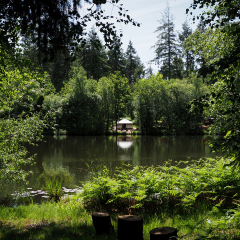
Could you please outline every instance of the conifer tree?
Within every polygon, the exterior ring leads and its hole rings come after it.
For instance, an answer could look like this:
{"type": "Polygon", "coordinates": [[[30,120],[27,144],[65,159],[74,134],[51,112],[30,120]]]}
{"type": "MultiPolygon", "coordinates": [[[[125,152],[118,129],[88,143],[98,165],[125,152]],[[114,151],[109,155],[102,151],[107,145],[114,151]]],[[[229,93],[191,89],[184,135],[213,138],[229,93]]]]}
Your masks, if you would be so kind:
{"type": "Polygon", "coordinates": [[[137,81],[136,80],[144,76],[144,66],[141,61],[130,39],[125,55],[126,61],[126,63],[125,74],[129,81],[129,84],[133,84],[137,81]]]}
{"type": "Polygon", "coordinates": [[[107,63],[107,54],[102,43],[99,38],[93,27],[92,29],[88,35],[87,41],[85,46],[81,51],[80,56],[81,54],[81,61],[80,59],[81,64],[86,71],[87,73],[87,78],[92,78],[96,80],[98,80],[102,77],[107,75],[109,72],[109,67],[107,63]]]}
{"type": "MultiPolygon", "coordinates": [[[[199,67],[198,73],[204,78],[206,78],[207,74],[212,72],[211,71],[211,69],[209,72],[209,66],[207,66],[206,61],[206,59],[204,57],[202,52],[200,50],[199,53],[196,57],[196,62],[198,63],[199,67]]],[[[200,21],[198,25],[197,26],[197,30],[195,31],[198,31],[202,33],[205,33],[207,30],[206,26],[204,25],[203,21],[200,21]]]]}
{"type": "Polygon", "coordinates": [[[186,72],[185,75],[188,79],[189,75],[189,71],[193,71],[194,69],[194,65],[195,59],[193,54],[190,50],[183,46],[183,42],[192,34],[192,30],[188,23],[187,19],[182,25],[182,31],[180,32],[178,37],[182,47],[183,53],[185,56],[185,68],[186,72]]]}
{"type": "Polygon", "coordinates": [[[172,65],[172,71],[171,78],[177,79],[175,78],[182,79],[183,79],[184,75],[184,63],[182,58],[180,57],[174,57],[172,65]]]}
{"type": "Polygon", "coordinates": [[[176,33],[174,31],[173,15],[171,14],[170,13],[170,9],[168,3],[166,8],[162,14],[162,18],[158,21],[161,25],[155,30],[158,34],[157,39],[158,37],[158,39],[157,43],[152,47],[156,50],[155,51],[156,56],[152,61],[156,63],[160,66],[160,73],[164,75],[162,76],[165,78],[171,79],[173,70],[173,61],[175,57],[178,57],[179,53],[179,47],[177,43],[176,33]]]}
{"type": "Polygon", "coordinates": [[[145,71],[145,77],[146,79],[150,79],[150,78],[153,74],[153,69],[150,64],[149,66],[145,71]]]}
{"type": "Polygon", "coordinates": [[[136,67],[134,73],[134,83],[138,80],[143,78],[145,74],[145,69],[144,71],[145,66],[144,65],[141,61],[140,57],[137,55],[135,59],[136,65],[136,67]]]}
{"type": "Polygon", "coordinates": [[[117,71],[120,71],[122,75],[123,74],[125,69],[126,63],[126,59],[125,59],[123,51],[121,47],[122,43],[121,44],[121,39],[116,37],[112,47],[107,53],[108,59],[108,65],[110,68],[110,72],[113,73],[117,71]]]}
{"type": "Polygon", "coordinates": [[[125,72],[126,76],[128,79],[130,84],[133,83],[134,83],[134,72],[136,68],[136,64],[135,60],[137,55],[135,48],[134,48],[132,43],[130,39],[125,55],[126,59],[126,62],[127,60],[125,72]]]}

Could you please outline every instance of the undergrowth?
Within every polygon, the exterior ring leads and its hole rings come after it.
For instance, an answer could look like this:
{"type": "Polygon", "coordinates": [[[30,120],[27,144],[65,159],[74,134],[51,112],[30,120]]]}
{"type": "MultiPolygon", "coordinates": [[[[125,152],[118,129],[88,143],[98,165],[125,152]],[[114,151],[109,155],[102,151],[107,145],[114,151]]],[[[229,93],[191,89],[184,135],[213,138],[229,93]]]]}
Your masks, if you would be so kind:
{"type": "Polygon", "coordinates": [[[239,182],[240,178],[240,172],[238,168],[226,165],[231,161],[229,159],[219,158],[214,159],[209,158],[196,161],[188,162],[179,162],[175,167],[170,160],[164,166],[150,167],[143,167],[139,166],[133,167],[129,165],[117,169],[114,174],[110,173],[108,169],[104,166],[101,172],[96,168],[93,170],[92,179],[84,184],[82,196],[86,208],[90,210],[107,210],[111,212],[120,212],[125,213],[142,211],[147,212],[161,213],[164,211],[178,210],[180,213],[186,211],[195,211],[196,207],[200,207],[204,203],[205,207],[211,208],[216,205],[222,208],[230,208],[236,206],[237,202],[240,198],[239,192],[240,188],[239,182]],[[184,165],[187,167],[182,167],[184,165]]]}
{"type": "Polygon", "coordinates": [[[91,180],[84,184],[82,195],[84,205],[87,211],[106,211],[113,214],[139,214],[150,219],[150,223],[157,227],[152,219],[156,218],[163,223],[167,223],[171,226],[179,229],[183,228],[187,229],[187,234],[185,230],[180,238],[189,239],[204,239],[208,238],[219,239],[239,239],[240,213],[239,203],[240,197],[239,193],[240,187],[240,173],[239,168],[229,165],[231,159],[219,158],[214,159],[209,158],[196,161],[188,162],[180,162],[173,166],[173,162],[169,161],[163,166],[151,167],[133,167],[129,165],[117,169],[113,175],[105,166],[101,169],[94,169],[91,180]]]}
{"type": "Polygon", "coordinates": [[[117,219],[120,214],[135,214],[143,216],[143,234],[144,240],[150,240],[149,232],[154,228],[164,226],[170,226],[178,229],[178,239],[227,239],[235,240],[240,239],[240,227],[239,182],[240,172],[238,168],[228,165],[230,159],[218,158],[216,159],[202,159],[190,163],[182,162],[174,166],[169,160],[165,166],[151,167],[133,167],[129,165],[119,168],[113,173],[104,167],[100,169],[95,166],[92,171],[92,177],[90,181],[84,184],[82,194],[67,200],[45,202],[39,205],[33,204],[26,206],[8,207],[0,206],[0,239],[81,239],[85,240],[92,239],[104,239],[115,240],[117,231],[117,219]],[[91,217],[92,211],[106,211],[110,213],[112,223],[115,231],[111,236],[96,236],[91,217]]]}

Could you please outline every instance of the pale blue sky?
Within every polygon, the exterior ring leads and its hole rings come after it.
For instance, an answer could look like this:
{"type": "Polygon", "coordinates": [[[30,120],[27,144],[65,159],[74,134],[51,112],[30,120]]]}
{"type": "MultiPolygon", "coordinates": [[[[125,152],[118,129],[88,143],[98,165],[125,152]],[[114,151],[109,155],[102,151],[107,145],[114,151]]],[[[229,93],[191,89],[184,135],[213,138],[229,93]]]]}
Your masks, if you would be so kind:
{"type": "MultiPolygon", "coordinates": [[[[167,5],[167,0],[120,0],[119,3],[124,5],[123,7],[128,10],[128,14],[137,22],[141,23],[141,27],[135,27],[131,25],[125,25],[124,23],[116,24],[117,29],[122,29],[123,33],[122,41],[123,43],[123,50],[126,51],[128,43],[131,40],[135,49],[141,60],[147,68],[147,62],[151,60],[155,57],[154,53],[154,49],[150,48],[157,42],[157,33],[153,33],[159,25],[158,19],[160,20],[163,12],[167,5]]],[[[171,14],[173,14],[174,18],[175,30],[179,32],[182,28],[182,24],[183,24],[187,18],[193,30],[196,28],[196,24],[192,24],[192,21],[189,16],[186,15],[186,8],[189,8],[193,0],[168,0],[169,5],[171,14]]],[[[111,4],[105,4],[103,8],[106,12],[106,14],[117,16],[117,8],[112,6],[111,4]]],[[[157,66],[151,65],[155,73],[157,72],[157,66]]],[[[196,13],[200,13],[200,11],[196,9],[196,13]]]]}

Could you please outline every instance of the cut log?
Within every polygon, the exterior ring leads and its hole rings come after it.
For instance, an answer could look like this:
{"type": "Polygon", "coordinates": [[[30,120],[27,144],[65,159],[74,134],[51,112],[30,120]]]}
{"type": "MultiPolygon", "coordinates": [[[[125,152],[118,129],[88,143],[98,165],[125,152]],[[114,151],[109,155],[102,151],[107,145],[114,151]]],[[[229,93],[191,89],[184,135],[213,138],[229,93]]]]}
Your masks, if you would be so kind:
{"type": "Polygon", "coordinates": [[[152,229],[149,233],[150,233],[150,240],[165,240],[176,239],[173,237],[177,237],[177,229],[170,227],[160,227],[152,229]],[[171,237],[173,238],[170,238],[171,237]]]}
{"type": "Polygon", "coordinates": [[[143,240],[143,219],[141,216],[131,215],[124,215],[122,216],[118,216],[118,240],[143,240]]]}
{"type": "Polygon", "coordinates": [[[92,213],[92,217],[93,223],[94,226],[96,231],[96,235],[109,234],[112,227],[110,216],[108,213],[97,212],[93,212],[95,213],[92,213]]]}

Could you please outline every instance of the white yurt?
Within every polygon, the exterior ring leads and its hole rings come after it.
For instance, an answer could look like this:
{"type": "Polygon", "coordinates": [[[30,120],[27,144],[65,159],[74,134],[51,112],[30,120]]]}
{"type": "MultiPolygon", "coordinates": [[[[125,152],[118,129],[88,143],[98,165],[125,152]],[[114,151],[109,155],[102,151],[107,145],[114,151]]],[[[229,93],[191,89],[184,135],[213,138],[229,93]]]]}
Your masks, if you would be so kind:
{"type": "Polygon", "coordinates": [[[117,122],[117,129],[120,130],[127,130],[131,129],[132,131],[133,127],[133,123],[130,121],[126,119],[122,119],[121,121],[117,122]]]}

